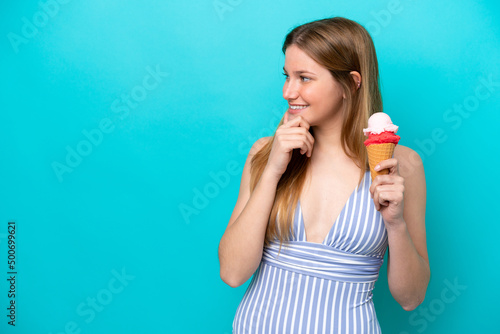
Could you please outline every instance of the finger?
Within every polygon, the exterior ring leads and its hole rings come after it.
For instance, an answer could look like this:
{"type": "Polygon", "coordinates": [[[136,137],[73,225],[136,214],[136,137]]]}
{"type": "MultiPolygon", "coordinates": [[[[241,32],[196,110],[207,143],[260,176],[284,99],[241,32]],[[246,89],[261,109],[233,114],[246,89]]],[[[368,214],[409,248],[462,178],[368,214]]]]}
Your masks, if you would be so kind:
{"type": "Polygon", "coordinates": [[[309,156],[310,150],[309,144],[307,140],[305,140],[304,139],[303,144],[301,147],[301,154],[306,154],[306,156],[309,156]]]}
{"type": "Polygon", "coordinates": [[[291,128],[287,131],[292,131],[301,135],[302,135],[306,145],[307,145],[307,152],[306,152],[308,157],[311,157],[314,145],[314,138],[310,132],[310,131],[305,128],[301,127],[295,127],[295,128],[291,128]],[[292,130],[294,129],[298,131],[296,132],[292,130]]]}
{"type": "Polygon", "coordinates": [[[300,117],[299,122],[299,127],[303,127],[307,129],[305,130],[309,130],[310,126],[310,125],[302,116],[298,116],[300,117]]]}
{"type": "Polygon", "coordinates": [[[389,174],[397,174],[398,172],[398,167],[397,169],[398,163],[397,159],[393,158],[392,158],[381,161],[377,165],[374,169],[377,171],[379,171],[385,169],[389,169],[389,174]]]}
{"type": "Polygon", "coordinates": [[[312,155],[314,144],[314,139],[310,133],[308,131],[307,135],[308,139],[307,143],[308,143],[309,150],[307,156],[309,157],[313,156],[312,155]]]}
{"type": "Polygon", "coordinates": [[[384,185],[379,185],[376,189],[379,193],[386,192],[404,193],[404,186],[400,184],[388,184],[384,185]]]}
{"type": "Polygon", "coordinates": [[[300,133],[304,135],[305,137],[305,142],[307,146],[307,156],[310,157],[311,157],[314,145],[314,138],[308,129],[307,131],[306,128],[301,127],[295,128],[300,131],[300,133]]]}
{"type": "Polygon", "coordinates": [[[369,189],[370,193],[372,194],[372,199],[374,196],[374,194],[378,186],[382,183],[383,179],[383,176],[386,176],[384,175],[377,175],[373,180],[371,185],[369,189]]]}
{"type": "Polygon", "coordinates": [[[378,191],[374,191],[372,196],[374,205],[377,211],[380,210],[379,197],[379,193],[378,191]]]}
{"type": "Polygon", "coordinates": [[[303,127],[309,130],[310,126],[308,122],[300,115],[285,123],[285,127],[290,127],[294,126],[299,127],[303,127]]]}
{"type": "Polygon", "coordinates": [[[397,165],[397,161],[395,158],[391,158],[389,159],[383,160],[378,163],[375,167],[374,169],[377,171],[379,171],[385,169],[390,169],[397,165]]]}
{"type": "Polygon", "coordinates": [[[389,175],[387,174],[383,175],[378,175],[374,178],[370,187],[370,192],[374,192],[376,188],[382,184],[385,184],[390,183],[391,178],[387,176],[389,175]]]}
{"type": "MultiPolygon", "coordinates": [[[[287,125],[283,124],[277,129],[277,134],[281,135],[281,138],[286,139],[288,135],[293,134],[299,134],[306,137],[306,142],[308,147],[307,152],[307,156],[311,158],[315,139],[310,132],[308,127],[300,127],[301,122],[297,123],[294,118],[293,120],[289,120],[288,111],[284,116],[284,122],[286,119],[287,125]],[[295,124],[295,126],[292,125],[295,124]]],[[[304,120],[306,125],[310,126],[308,122],[304,120]]]]}
{"type": "Polygon", "coordinates": [[[302,135],[289,135],[282,139],[285,143],[294,149],[300,149],[300,154],[309,153],[311,149],[310,145],[307,140],[306,141],[302,135]]]}
{"type": "Polygon", "coordinates": [[[288,121],[288,111],[286,111],[284,116],[284,120],[283,124],[286,124],[288,121]]]}
{"type": "MultiPolygon", "coordinates": [[[[372,195],[376,190],[377,189],[385,189],[386,186],[393,187],[395,188],[393,189],[404,189],[404,178],[398,175],[395,175],[388,174],[384,175],[377,175],[372,182],[372,183],[369,189],[369,190],[372,195]]],[[[373,194],[372,196],[373,199],[373,194]]]]}
{"type": "MultiPolygon", "coordinates": [[[[373,197],[374,204],[377,210],[380,210],[381,205],[382,206],[387,206],[389,205],[388,194],[394,194],[402,193],[400,186],[391,184],[392,185],[380,185],[375,188],[373,192],[373,197]]],[[[389,198],[391,198],[395,197],[391,195],[391,197],[389,198]]]]}
{"type": "Polygon", "coordinates": [[[287,152],[293,151],[294,149],[298,149],[300,150],[300,154],[303,154],[307,152],[308,150],[307,144],[305,143],[303,139],[300,139],[296,140],[286,140],[283,142],[283,146],[287,152]]]}
{"type": "Polygon", "coordinates": [[[312,154],[312,153],[314,145],[315,140],[312,134],[308,131],[307,130],[306,136],[307,136],[310,147],[309,158],[312,154]]]}
{"type": "Polygon", "coordinates": [[[402,195],[400,192],[390,191],[383,191],[385,192],[380,192],[378,199],[380,205],[387,206],[392,203],[394,205],[399,205],[402,201],[402,195]]]}
{"type": "Polygon", "coordinates": [[[279,137],[280,135],[280,138],[285,139],[285,140],[290,138],[290,136],[298,136],[305,140],[309,142],[310,140],[310,136],[309,138],[310,133],[304,128],[298,127],[294,127],[288,128],[283,125],[278,128],[276,132],[279,137]]]}
{"type": "Polygon", "coordinates": [[[306,148],[304,153],[305,153],[307,157],[310,157],[312,154],[312,145],[307,137],[307,135],[304,139],[304,143],[305,147],[306,148]]]}
{"type": "Polygon", "coordinates": [[[387,192],[381,192],[377,190],[378,191],[375,191],[373,200],[376,208],[379,212],[382,206],[387,206],[390,204],[388,200],[387,199],[387,192]]]}

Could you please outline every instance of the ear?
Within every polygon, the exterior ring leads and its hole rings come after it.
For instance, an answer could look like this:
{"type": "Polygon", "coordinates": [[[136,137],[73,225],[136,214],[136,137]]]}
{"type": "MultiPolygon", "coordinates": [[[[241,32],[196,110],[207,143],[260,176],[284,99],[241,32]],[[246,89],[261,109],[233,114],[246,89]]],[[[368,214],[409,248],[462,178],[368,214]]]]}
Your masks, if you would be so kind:
{"type": "Polygon", "coordinates": [[[359,72],[355,71],[351,71],[350,73],[353,78],[353,79],[357,86],[357,88],[358,90],[361,84],[361,74],[360,76],[359,72]]]}
{"type": "MultiPolygon", "coordinates": [[[[358,90],[361,84],[361,75],[356,71],[351,71],[350,73],[353,78],[353,79],[357,86],[357,88],[358,90]]],[[[343,99],[346,99],[345,92],[343,95],[343,99]]]]}

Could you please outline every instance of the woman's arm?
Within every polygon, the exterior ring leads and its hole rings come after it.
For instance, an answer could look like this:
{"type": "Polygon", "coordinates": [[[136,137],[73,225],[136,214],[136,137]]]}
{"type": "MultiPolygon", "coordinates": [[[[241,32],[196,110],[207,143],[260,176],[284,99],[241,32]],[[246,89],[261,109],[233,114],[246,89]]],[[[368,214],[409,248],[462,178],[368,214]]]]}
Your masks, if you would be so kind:
{"type": "Polygon", "coordinates": [[[220,266],[220,275],[222,280],[232,287],[238,287],[248,280],[256,270],[262,258],[265,234],[274,200],[279,179],[272,175],[267,174],[265,170],[252,193],[250,193],[250,162],[253,156],[267,141],[270,137],[263,137],[254,143],[248,155],[242,174],[239,196],[227,227],[220,241],[218,251],[220,266]]]}
{"type": "Polygon", "coordinates": [[[414,309],[423,302],[426,292],[430,277],[430,270],[426,243],[425,220],[426,192],[425,176],[422,161],[416,152],[405,146],[397,145],[393,158],[380,163],[381,169],[389,168],[389,175],[381,175],[374,179],[371,189],[376,207],[383,215],[388,235],[389,250],[387,267],[389,288],[393,297],[405,310],[410,311],[414,309]]]}

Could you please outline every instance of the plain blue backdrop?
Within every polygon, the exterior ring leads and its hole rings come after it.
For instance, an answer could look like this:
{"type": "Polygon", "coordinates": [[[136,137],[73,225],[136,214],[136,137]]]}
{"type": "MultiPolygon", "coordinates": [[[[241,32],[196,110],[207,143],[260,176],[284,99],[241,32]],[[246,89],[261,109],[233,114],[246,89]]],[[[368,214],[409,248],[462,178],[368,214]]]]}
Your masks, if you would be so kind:
{"type": "Polygon", "coordinates": [[[43,1],[4,1],[0,8],[0,311],[0,333],[230,333],[235,312],[248,284],[233,289],[220,280],[217,249],[237,198],[242,168],[252,143],[259,137],[272,135],[287,105],[282,95],[282,42],[287,32],[298,24],[331,16],[344,16],[363,24],[372,35],[378,56],[384,109],[400,127],[401,144],[417,150],[424,161],[427,184],[427,239],[432,275],[425,300],[418,309],[407,313],[391,298],[384,264],[374,292],[376,311],[384,333],[490,333],[498,331],[497,247],[500,231],[498,213],[498,146],[493,144],[498,132],[500,97],[500,7],[497,1],[270,1],[225,0],[215,1],[43,1]],[[16,221],[16,327],[7,324],[8,305],[7,222],[16,221]]]}

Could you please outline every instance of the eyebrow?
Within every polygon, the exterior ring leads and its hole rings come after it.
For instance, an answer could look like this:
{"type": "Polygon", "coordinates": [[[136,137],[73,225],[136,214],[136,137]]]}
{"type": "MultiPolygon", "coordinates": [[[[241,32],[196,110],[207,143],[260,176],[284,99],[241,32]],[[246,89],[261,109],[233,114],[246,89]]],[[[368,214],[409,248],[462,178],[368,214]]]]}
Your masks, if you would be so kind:
{"type": "MultiPolygon", "coordinates": [[[[298,74],[307,73],[315,75],[317,75],[313,72],[301,70],[293,72],[296,74],[298,74]]],[[[284,66],[283,69],[286,73],[287,72],[284,66]]]]}

